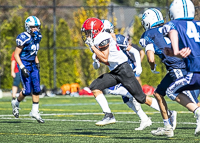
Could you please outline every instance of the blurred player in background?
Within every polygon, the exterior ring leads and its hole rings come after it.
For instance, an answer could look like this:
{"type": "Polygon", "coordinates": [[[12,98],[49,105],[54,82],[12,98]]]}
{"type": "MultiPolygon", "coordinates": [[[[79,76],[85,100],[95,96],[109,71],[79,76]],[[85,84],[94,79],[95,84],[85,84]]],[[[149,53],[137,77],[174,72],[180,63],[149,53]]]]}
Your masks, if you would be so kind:
{"type": "MultiPolygon", "coordinates": [[[[137,45],[132,43],[132,37],[131,39],[130,35],[128,35],[127,38],[129,45],[130,45],[134,48],[138,50],[140,54],[140,57],[136,57],[141,59],[140,60],[141,64],[145,55],[144,51],[137,45]]],[[[141,73],[139,74],[135,74],[136,78],[139,82],[142,87],[142,82],[140,78],[141,73]]],[[[133,59],[135,62],[137,60],[135,56],[133,59]]]]}
{"type": "Polygon", "coordinates": [[[17,66],[17,63],[14,57],[14,53],[13,51],[11,58],[11,75],[13,78],[12,93],[12,100],[14,100],[20,95],[17,95],[18,87],[19,89],[20,79],[20,75],[19,70],[17,66]]]}
{"type": "Polygon", "coordinates": [[[199,90],[200,86],[200,34],[199,36],[200,30],[200,21],[193,20],[195,15],[195,9],[194,5],[191,0],[174,0],[171,4],[169,10],[169,14],[171,21],[167,23],[163,26],[163,34],[169,37],[172,45],[172,49],[166,47],[164,51],[168,55],[172,56],[176,56],[180,58],[184,58],[184,59],[188,73],[185,77],[179,79],[172,83],[166,92],[169,98],[176,101],[185,107],[189,110],[192,111],[197,119],[197,126],[194,133],[197,137],[200,133],[200,107],[189,98],[183,91],[188,90],[199,90]]]}
{"type": "Polygon", "coordinates": [[[23,32],[17,36],[16,40],[17,46],[15,50],[15,54],[14,56],[18,64],[20,74],[22,83],[24,89],[20,93],[19,97],[11,102],[13,110],[13,115],[17,118],[19,118],[19,105],[22,100],[27,96],[32,94],[32,103],[33,101],[32,107],[32,111],[30,112],[30,116],[35,119],[40,123],[44,123],[44,121],[41,117],[39,113],[39,95],[41,90],[40,87],[40,77],[39,72],[40,68],[39,61],[37,55],[37,53],[39,49],[39,44],[41,40],[42,36],[40,32],[40,20],[35,16],[29,16],[25,21],[25,26],[26,32],[23,32]]]}

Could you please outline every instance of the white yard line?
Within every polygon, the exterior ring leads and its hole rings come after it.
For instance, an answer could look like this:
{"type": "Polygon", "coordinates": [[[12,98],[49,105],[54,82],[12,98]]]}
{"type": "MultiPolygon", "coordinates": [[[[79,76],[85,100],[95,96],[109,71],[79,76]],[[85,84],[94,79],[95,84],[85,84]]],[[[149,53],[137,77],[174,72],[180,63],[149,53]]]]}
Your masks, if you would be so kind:
{"type": "MultiPolygon", "coordinates": [[[[68,115],[103,115],[103,113],[53,113],[51,114],[40,114],[43,116],[51,116],[68,115]]],[[[61,122],[59,121],[68,122],[96,122],[100,120],[76,120],[60,119],[45,119],[45,121],[56,121],[61,122]]],[[[36,119],[30,118],[14,118],[13,115],[0,115],[0,120],[14,120],[12,119],[19,120],[34,120],[36,119]],[[11,117],[13,118],[10,118],[11,117]]],[[[122,123],[137,123],[137,124],[141,122],[129,121],[117,121],[115,122],[122,123]]],[[[113,114],[133,114],[133,112],[116,112],[113,114]]],[[[189,122],[177,122],[177,124],[197,124],[194,122],[195,123],[189,122]]],[[[179,115],[181,113],[190,113],[192,112],[186,111],[178,111],[179,115]]],[[[25,117],[29,117],[29,114],[25,114],[23,115],[19,115],[25,117]]],[[[158,113],[160,112],[145,112],[148,113],[153,114],[158,113]]],[[[164,122],[152,122],[155,123],[160,124],[164,122]]]]}

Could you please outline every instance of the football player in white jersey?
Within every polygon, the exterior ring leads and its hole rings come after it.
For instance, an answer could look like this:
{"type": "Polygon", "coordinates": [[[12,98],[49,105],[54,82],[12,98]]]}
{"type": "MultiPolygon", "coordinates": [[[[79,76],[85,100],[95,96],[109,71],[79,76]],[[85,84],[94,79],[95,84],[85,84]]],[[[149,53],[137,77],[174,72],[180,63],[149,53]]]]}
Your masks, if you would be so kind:
{"type": "Polygon", "coordinates": [[[103,24],[102,21],[96,18],[88,18],[84,23],[81,30],[82,32],[82,37],[85,43],[89,46],[91,51],[96,54],[97,59],[102,63],[103,63],[109,66],[110,72],[102,75],[93,81],[90,86],[89,86],[95,97],[102,109],[105,114],[105,116],[102,121],[97,122],[96,125],[98,126],[102,126],[108,124],[114,123],[116,122],[115,118],[111,112],[106,99],[102,91],[107,88],[118,84],[121,83],[139,103],[144,104],[144,103],[150,106],[151,104],[151,98],[143,93],[142,89],[139,83],[135,77],[134,73],[132,69],[128,63],[128,59],[126,55],[124,54],[110,34],[106,32],[102,32],[103,28],[103,24]]]}

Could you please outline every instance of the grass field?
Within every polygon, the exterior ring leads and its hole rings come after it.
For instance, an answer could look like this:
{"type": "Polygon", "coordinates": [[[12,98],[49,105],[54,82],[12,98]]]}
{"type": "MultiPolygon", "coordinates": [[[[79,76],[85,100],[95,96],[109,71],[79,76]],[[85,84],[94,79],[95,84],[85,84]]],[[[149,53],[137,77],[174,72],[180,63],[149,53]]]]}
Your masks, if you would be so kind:
{"type": "Polygon", "coordinates": [[[41,143],[45,142],[55,143],[70,142],[77,143],[81,142],[100,143],[98,142],[121,143],[146,143],[153,142],[157,143],[162,142],[170,142],[179,143],[188,142],[186,143],[200,142],[200,137],[195,137],[194,133],[196,126],[196,120],[193,114],[178,104],[169,100],[166,96],[169,108],[178,112],[178,123],[175,132],[175,136],[171,138],[152,136],[151,131],[163,126],[162,119],[160,113],[145,105],[141,105],[143,109],[152,120],[154,124],[142,131],[135,131],[134,128],[138,127],[140,123],[139,121],[139,117],[124,104],[123,103],[120,96],[106,96],[111,109],[114,114],[117,121],[116,124],[109,125],[101,127],[95,126],[95,122],[101,120],[104,116],[99,106],[94,97],[79,97],[59,96],[54,97],[45,97],[40,99],[40,112],[43,112],[41,116],[45,119],[45,124],[40,124],[35,120],[29,117],[29,113],[32,107],[32,101],[30,97],[27,97],[25,102],[21,102],[20,107],[20,117],[16,120],[12,114],[10,98],[6,97],[0,99],[0,142],[5,143],[22,143],[26,142],[33,143],[41,143]]]}

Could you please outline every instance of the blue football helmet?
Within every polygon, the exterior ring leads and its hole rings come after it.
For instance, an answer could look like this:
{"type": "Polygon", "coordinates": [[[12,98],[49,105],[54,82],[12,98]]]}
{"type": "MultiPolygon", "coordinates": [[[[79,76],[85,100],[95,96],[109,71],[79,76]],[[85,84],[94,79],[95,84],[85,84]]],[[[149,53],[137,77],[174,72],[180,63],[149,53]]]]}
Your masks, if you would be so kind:
{"type": "Polygon", "coordinates": [[[25,21],[25,28],[28,33],[31,33],[31,26],[37,26],[38,27],[38,31],[39,33],[41,22],[40,24],[40,20],[35,16],[29,16],[25,21]]]}
{"type": "Polygon", "coordinates": [[[128,46],[128,42],[126,37],[120,34],[117,34],[116,37],[116,41],[119,46],[122,50],[126,49],[128,46]]]}

